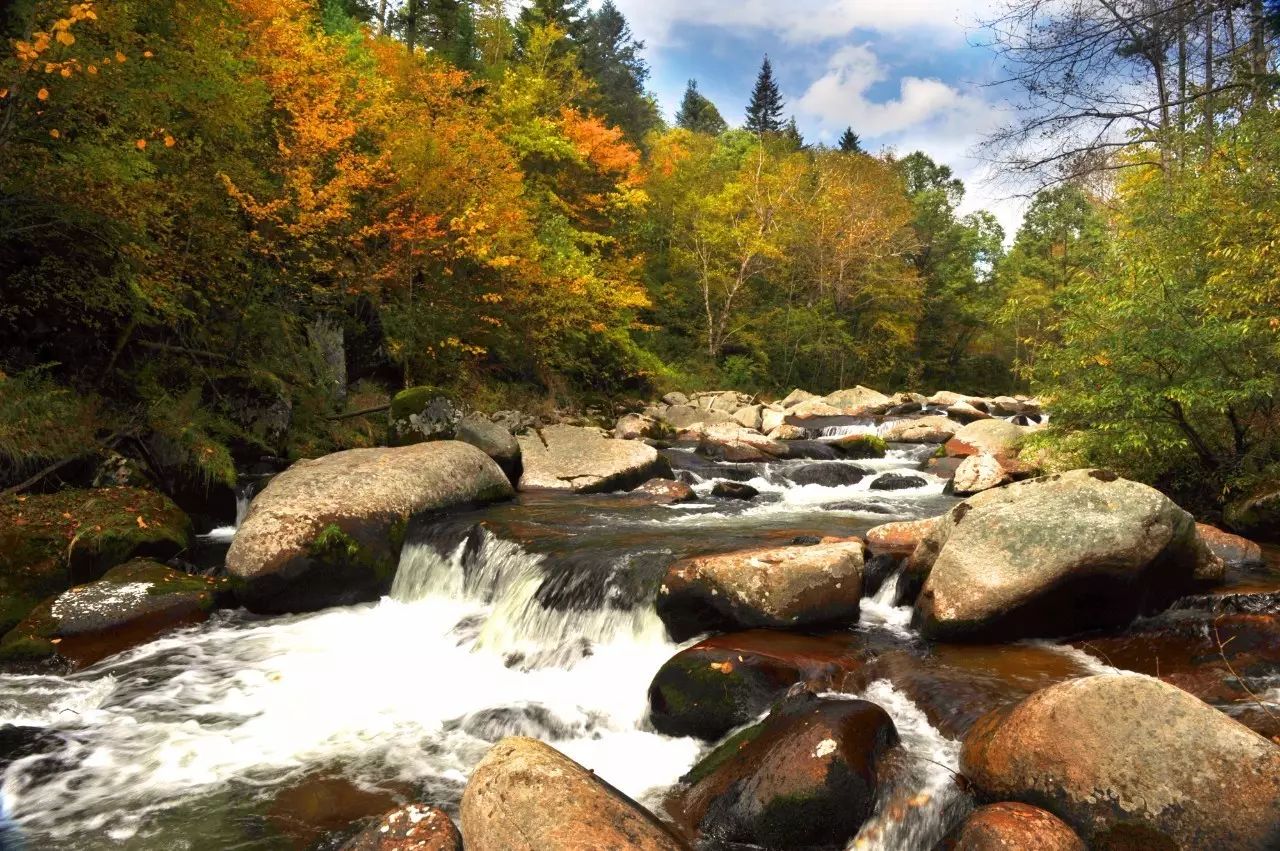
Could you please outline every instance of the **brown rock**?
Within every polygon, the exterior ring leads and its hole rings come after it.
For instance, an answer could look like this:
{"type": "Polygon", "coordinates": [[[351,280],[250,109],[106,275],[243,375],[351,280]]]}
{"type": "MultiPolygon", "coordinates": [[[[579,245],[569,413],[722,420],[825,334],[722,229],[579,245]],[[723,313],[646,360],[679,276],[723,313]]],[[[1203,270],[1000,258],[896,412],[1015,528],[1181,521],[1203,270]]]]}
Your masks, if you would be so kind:
{"type": "Polygon", "coordinates": [[[1197,523],[1196,528],[1199,536],[1213,554],[1221,558],[1226,565],[1234,567],[1250,567],[1265,564],[1260,545],[1243,537],[1229,533],[1210,525],[1197,523]]]}
{"type": "Polygon", "coordinates": [[[982,793],[992,798],[1036,803],[1068,823],[1092,849],[1232,849],[1236,851],[1275,849],[1280,838],[1280,747],[1174,686],[1148,677],[1133,675],[1100,675],[1073,680],[1043,689],[1010,709],[996,711],[980,720],[964,739],[960,770],[982,793]]]}
{"type": "Polygon", "coordinates": [[[475,769],[463,793],[460,818],[466,851],[667,851],[683,851],[687,847],[651,814],[585,768],[539,740],[510,736],[494,746],[475,769]]]}
{"type": "Polygon", "coordinates": [[[903,420],[888,427],[882,434],[885,440],[892,442],[942,444],[950,440],[961,427],[961,424],[945,416],[927,416],[913,419],[903,420]]]}
{"type": "Polygon", "coordinates": [[[422,804],[408,804],[386,814],[375,824],[366,829],[343,845],[340,851],[462,851],[462,839],[451,819],[441,810],[422,804]]]}
{"type": "Polygon", "coordinates": [[[1070,827],[1052,814],[1036,807],[1016,802],[1004,802],[983,807],[974,812],[966,821],[957,838],[952,851],[1086,851],[1084,844],[1070,827]]]}
{"type": "Polygon", "coordinates": [[[669,470],[655,449],[639,441],[610,439],[598,430],[565,425],[549,426],[534,434],[519,437],[524,468],[520,483],[521,491],[571,491],[577,493],[602,493],[628,489],[669,470]]]}
{"type": "Polygon", "coordinates": [[[668,570],[658,594],[657,609],[673,638],[678,642],[710,630],[757,628],[789,628],[851,624],[858,620],[865,546],[859,541],[842,543],[750,550],[693,558],[675,562],[668,570]]]}
{"type": "Polygon", "coordinates": [[[955,433],[954,437],[946,443],[945,448],[948,454],[963,456],[985,453],[998,456],[1011,457],[1016,456],[1025,437],[1036,429],[1031,427],[1019,426],[1004,420],[981,420],[966,425],[955,433]]]}
{"type": "Polygon", "coordinates": [[[920,541],[930,533],[942,518],[934,517],[913,521],[903,521],[893,522],[874,527],[866,533],[866,544],[873,555],[886,554],[901,558],[909,556],[914,552],[920,541]]]}
{"type": "Polygon", "coordinates": [[[952,480],[955,494],[961,496],[968,496],[1006,484],[1012,480],[1011,474],[996,456],[985,453],[966,457],[956,470],[952,480]]]}
{"type": "Polygon", "coordinates": [[[670,479],[656,478],[646,482],[634,490],[630,492],[629,496],[643,502],[659,505],[668,505],[692,501],[697,499],[695,492],[688,484],[670,479]]]}

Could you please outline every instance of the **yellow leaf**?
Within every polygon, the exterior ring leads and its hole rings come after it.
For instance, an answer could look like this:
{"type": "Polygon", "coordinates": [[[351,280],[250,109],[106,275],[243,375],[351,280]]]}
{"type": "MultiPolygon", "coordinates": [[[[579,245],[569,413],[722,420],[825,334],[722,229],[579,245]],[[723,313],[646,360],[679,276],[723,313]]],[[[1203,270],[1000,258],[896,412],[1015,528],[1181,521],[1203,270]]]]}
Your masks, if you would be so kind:
{"type": "Polygon", "coordinates": [[[72,74],[71,68],[64,66],[59,72],[61,76],[65,78],[69,78],[72,74]]]}
{"type": "Polygon", "coordinates": [[[143,56],[146,58],[152,58],[154,54],[153,53],[152,51],[148,50],[143,52],[143,56]]]}
{"type": "Polygon", "coordinates": [[[139,150],[144,150],[147,146],[147,141],[144,139],[138,139],[135,143],[136,148],[139,150]]]}
{"type": "Polygon", "coordinates": [[[0,88],[0,99],[5,99],[8,95],[8,88],[0,88]]]}
{"type": "Polygon", "coordinates": [[[136,523],[140,528],[144,529],[148,528],[148,525],[140,514],[136,519],[136,523]]]}
{"type": "Polygon", "coordinates": [[[166,148],[171,148],[175,146],[176,142],[175,138],[171,136],[166,134],[164,138],[164,144],[166,148]]]}
{"type": "Polygon", "coordinates": [[[43,101],[47,100],[49,97],[49,93],[47,89],[41,88],[37,93],[38,100],[43,101]]]}
{"type": "Polygon", "coordinates": [[[87,72],[91,75],[96,75],[98,71],[96,66],[92,64],[87,66],[87,72]]]}
{"type": "Polygon", "coordinates": [[[124,63],[127,58],[122,52],[116,51],[115,58],[118,63],[124,63]]]}
{"type": "Polygon", "coordinates": [[[69,31],[63,29],[58,32],[55,39],[61,44],[65,46],[70,46],[74,44],[76,39],[69,31]]]}
{"type": "Polygon", "coordinates": [[[56,129],[50,129],[50,136],[55,139],[60,138],[60,131],[56,129]]]}

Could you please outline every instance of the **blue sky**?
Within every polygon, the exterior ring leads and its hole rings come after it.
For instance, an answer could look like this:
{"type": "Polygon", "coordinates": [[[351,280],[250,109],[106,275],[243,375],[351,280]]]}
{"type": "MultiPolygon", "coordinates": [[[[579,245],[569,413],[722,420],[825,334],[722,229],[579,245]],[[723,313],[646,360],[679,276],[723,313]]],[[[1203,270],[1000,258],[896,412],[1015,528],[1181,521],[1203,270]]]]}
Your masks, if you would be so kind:
{"type": "Polygon", "coordinates": [[[674,115],[688,79],[696,78],[703,93],[714,101],[731,124],[740,123],[762,57],[769,53],[790,112],[794,114],[807,140],[833,142],[847,125],[853,127],[869,150],[895,149],[903,154],[918,149],[951,166],[967,183],[966,209],[985,207],[998,215],[1011,235],[1021,218],[1023,201],[1008,198],[1011,189],[997,182],[976,154],[984,135],[1007,118],[1002,91],[982,86],[999,75],[990,52],[969,42],[980,38],[976,23],[999,9],[991,0],[631,0],[613,0],[647,46],[646,54],[653,71],[650,83],[669,118],[674,115]]]}

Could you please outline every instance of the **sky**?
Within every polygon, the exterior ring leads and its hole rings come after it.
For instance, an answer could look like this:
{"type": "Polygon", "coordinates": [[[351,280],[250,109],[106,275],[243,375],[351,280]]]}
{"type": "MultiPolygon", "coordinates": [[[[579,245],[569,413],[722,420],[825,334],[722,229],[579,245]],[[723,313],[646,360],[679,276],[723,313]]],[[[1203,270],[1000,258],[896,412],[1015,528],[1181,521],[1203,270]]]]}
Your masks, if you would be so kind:
{"type": "Polygon", "coordinates": [[[1008,118],[1003,91],[987,85],[999,76],[992,52],[976,44],[982,39],[977,23],[997,11],[996,0],[614,0],[645,47],[652,74],[649,84],[669,119],[673,119],[689,79],[694,79],[732,125],[741,124],[752,86],[765,53],[770,57],[785,100],[807,140],[833,144],[850,125],[872,153],[891,148],[902,155],[918,149],[951,166],[967,187],[964,212],[985,207],[997,215],[1012,239],[1026,202],[1010,196],[1011,189],[995,180],[980,156],[983,137],[1008,118]]]}

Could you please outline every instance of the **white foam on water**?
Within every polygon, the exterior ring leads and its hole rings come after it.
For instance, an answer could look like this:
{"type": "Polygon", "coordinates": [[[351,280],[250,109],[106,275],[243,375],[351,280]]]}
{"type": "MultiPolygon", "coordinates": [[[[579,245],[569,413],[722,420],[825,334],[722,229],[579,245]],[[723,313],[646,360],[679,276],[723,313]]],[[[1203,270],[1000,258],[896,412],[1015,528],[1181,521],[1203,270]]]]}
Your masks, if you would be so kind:
{"type": "Polygon", "coordinates": [[[490,539],[465,576],[461,550],[444,558],[422,545],[407,545],[393,596],[371,604],[255,623],[240,616],[166,636],[70,678],[9,678],[0,687],[0,723],[52,724],[83,741],[78,764],[32,783],[16,765],[5,777],[5,793],[14,819],[23,829],[59,847],[97,847],[103,832],[123,843],[165,809],[220,792],[235,782],[277,787],[317,767],[343,767],[358,780],[440,778],[461,785],[494,740],[512,732],[546,739],[628,794],[640,798],[678,778],[699,754],[696,741],[663,737],[644,730],[648,679],[676,650],[647,603],[634,611],[553,612],[542,608],[533,597],[537,559],[513,544],[490,539]]]}
{"type": "Polygon", "coordinates": [[[900,568],[884,580],[875,594],[869,597],[864,596],[860,602],[860,624],[880,626],[904,638],[911,637],[910,623],[912,615],[912,607],[895,605],[904,571],[900,568]]]}
{"type": "Polygon", "coordinates": [[[1059,644],[1045,640],[1030,640],[1023,643],[1057,652],[1070,659],[1091,675],[1107,674],[1116,675],[1127,675],[1133,672],[1111,666],[1095,655],[1077,647],[1066,644],[1059,644]]]}

